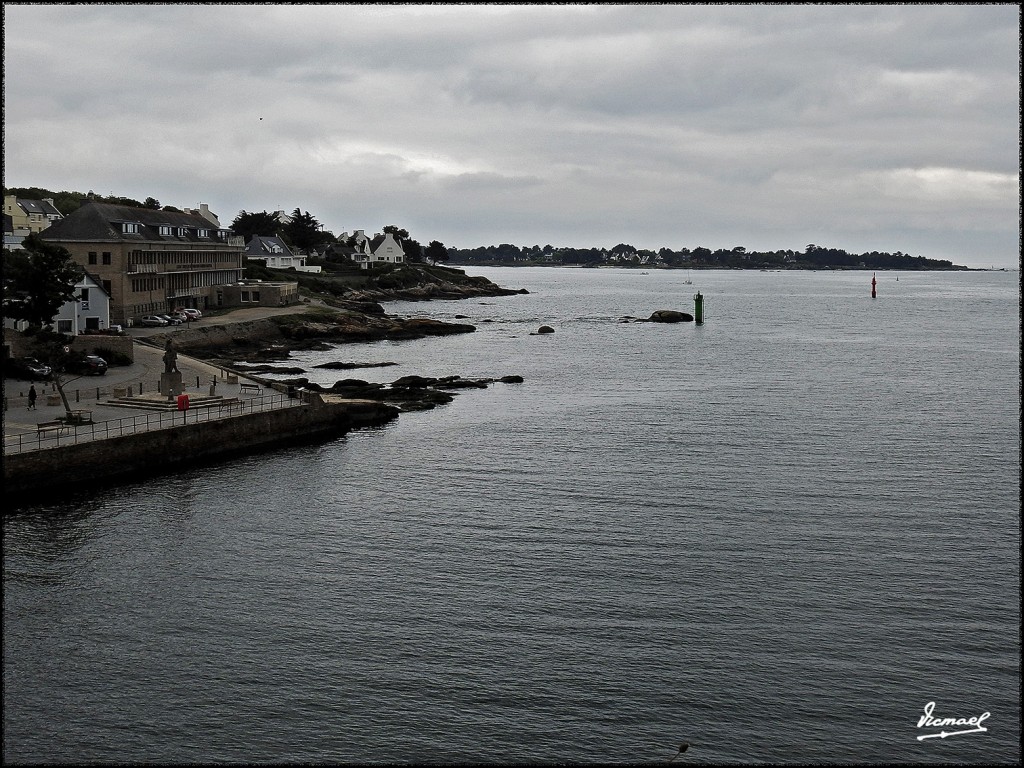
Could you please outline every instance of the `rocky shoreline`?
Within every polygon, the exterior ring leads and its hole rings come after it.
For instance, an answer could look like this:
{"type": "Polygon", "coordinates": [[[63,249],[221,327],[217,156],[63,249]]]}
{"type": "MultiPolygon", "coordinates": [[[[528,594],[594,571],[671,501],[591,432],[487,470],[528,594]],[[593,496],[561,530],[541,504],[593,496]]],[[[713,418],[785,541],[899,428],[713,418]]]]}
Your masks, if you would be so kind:
{"type": "MultiPolygon", "coordinates": [[[[440,379],[407,375],[390,384],[376,384],[357,379],[342,379],[325,388],[300,376],[306,369],[286,364],[293,351],[330,350],[341,344],[356,344],[384,340],[406,340],[475,332],[476,326],[422,318],[391,317],[378,302],[400,300],[461,299],[522,294],[529,291],[502,288],[483,277],[470,277],[459,271],[443,269],[441,280],[435,273],[418,272],[421,281],[414,285],[346,291],[342,296],[318,297],[321,306],[309,305],[294,313],[225,324],[199,325],[151,335],[146,341],[163,347],[170,339],[177,351],[253,378],[264,372],[295,377],[272,382],[276,385],[353,399],[374,401],[406,410],[421,410],[452,401],[454,389],[483,388],[494,382],[521,383],[523,378],[515,375],[481,379],[465,379],[455,375],[440,379]]],[[[316,366],[339,371],[395,365],[391,362],[369,363],[335,361],[316,366]]]]}
{"type": "Polygon", "coordinates": [[[147,340],[162,347],[171,339],[176,350],[212,363],[231,367],[237,360],[252,364],[284,360],[295,350],[328,350],[341,343],[362,343],[383,340],[403,340],[474,332],[476,328],[472,325],[417,318],[406,319],[347,311],[324,310],[315,312],[299,313],[223,325],[202,326],[153,335],[147,340]]]}

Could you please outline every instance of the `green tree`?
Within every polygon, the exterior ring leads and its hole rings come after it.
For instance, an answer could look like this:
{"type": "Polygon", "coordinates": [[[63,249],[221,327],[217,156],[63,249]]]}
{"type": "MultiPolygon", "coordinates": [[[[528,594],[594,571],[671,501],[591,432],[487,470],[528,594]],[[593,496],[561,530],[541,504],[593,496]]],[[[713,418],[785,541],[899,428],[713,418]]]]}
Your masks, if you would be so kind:
{"type": "Polygon", "coordinates": [[[394,225],[388,225],[382,228],[382,232],[385,234],[389,233],[402,240],[406,240],[410,237],[409,232],[394,225]]]}
{"type": "MultiPolygon", "coordinates": [[[[317,244],[324,241],[325,237],[321,223],[307,211],[303,212],[297,207],[291,215],[291,220],[282,229],[282,234],[290,244],[302,251],[308,252],[314,249],[317,244]]],[[[328,232],[327,239],[332,239],[328,232]]]]}
{"type": "Polygon", "coordinates": [[[149,209],[160,210],[161,206],[158,200],[152,197],[147,197],[144,202],[144,207],[149,209]]]}
{"type": "Polygon", "coordinates": [[[267,211],[257,212],[248,212],[242,209],[229,228],[248,242],[254,235],[267,236],[277,236],[280,225],[274,214],[267,211]]]}
{"type": "Polygon", "coordinates": [[[412,263],[422,263],[424,256],[424,250],[422,246],[418,241],[411,239],[401,239],[401,245],[407,262],[412,263]]]}
{"type": "Polygon", "coordinates": [[[24,254],[16,256],[9,252],[5,252],[5,263],[10,255],[10,268],[5,270],[3,312],[5,317],[26,321],[32,325],[41,326],[51,323],[62,305],[75,297],[75,286],[83,274],[82,267],[75,263],[66,248],[46,243],[34,232],[23,240],[24,254]]]}
{"type": "Polygon", "coordinates": [[[447,262],[449,259],[448,249],[439,241],[435,240],[430,242],[425,252],[426,258],[435,263],[440,262],[447,262]]]}

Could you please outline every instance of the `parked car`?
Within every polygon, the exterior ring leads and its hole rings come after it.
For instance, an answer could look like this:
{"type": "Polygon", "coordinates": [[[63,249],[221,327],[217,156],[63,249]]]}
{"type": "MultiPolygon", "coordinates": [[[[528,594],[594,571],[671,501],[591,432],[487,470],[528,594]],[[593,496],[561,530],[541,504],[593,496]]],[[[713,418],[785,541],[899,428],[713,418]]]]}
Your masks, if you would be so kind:
{"type": "Polygon", "coordinates": [[[43,380],[48,378],[52,372],[50,367],[31,357],[22,357],[8,360],[5,369],[5,375],[15,378],[31,380],[43,380]]]}
{"type": "Polygon", "coordinates": [[[174,314],[180,315],[185,321],[191,320],[193,321],[201,319],[202,314],[198,309],[190,308],[179,308],[174,311],[174,314]]]}
{"type": "Polygon", "coordinates": [[[140,318],[139,323],[140,325],[154,327],[161,327],[169,325],[168,321],[157,315],[151,315],[140,318]]]}
{"type": "Polygon", "coordinates": [[[70,373],[77,373],[89,375],[103,375],[107,372],[108,366],[107,362],[101,357],[94,355],[84,355],[86,356],[73,358],[67,363],[66,370],[70,373]]]}
{"type": "Polygon", "coordinates": [[[166,321],[170,325],[178,325],[183,324],[184,320],[177,316],[164,314],[158,315],[158,316],[166,321]]]}

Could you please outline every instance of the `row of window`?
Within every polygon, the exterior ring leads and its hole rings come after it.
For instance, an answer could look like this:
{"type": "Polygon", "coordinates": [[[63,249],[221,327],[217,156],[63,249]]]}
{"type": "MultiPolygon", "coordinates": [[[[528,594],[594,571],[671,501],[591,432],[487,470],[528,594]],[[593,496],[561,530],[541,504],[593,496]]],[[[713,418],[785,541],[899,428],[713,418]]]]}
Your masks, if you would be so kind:
{"type": "MultiPolygon", "coordinates": [[[[102,265],[111,265],[111,252],[102,252],[102,265]]],[[[88,265],[97,265],[97,253],[90,251],[88,254],[88,265]]]]}
{"type": "Polygon", "coordinates": [[[178,291],[190,288],[229,284],[238,280],[240,276],[239,272],[229,271],[199,271],[169,276],[169,286],[172,291],[178,291]]]}
{"type": "MultiPolygon", "coordinates": [[[[168,236],[187,237],[190,231],[188,227],[175,227],[168,225],[160,225],[158,228],[160,236],[168,236]]],[[[208,239],[211,235],[209,229],[195,229],[197,238],[208,239]]]]}
{"type": "Polygon", "coordinates": [[[165,286],[165,280],[162,276],[158,278],[136,279],[131,280],[131,290],[136,293],[157,290],[163,290],[165,286]]]}
{"type": "Polygon", "coordinates": [[[167,309],[167,303],[164,301],[140,304],[136,304],[131,306],[130,310],[127,314],[135,317],[152,314],[165,312],[167,309]]]}
{"type": "MultiPolygon", "coordinates": [[[[158,225],[158,231],[161,236],[168,236],[187,237],[190,232],[194,232],[196,237],[203,239],[209,239],[212,235],[212,230],[207,228],[193,228],[180,226],[164,225],[158,225]]],[[[122,222],[121,225],[123,234],[138,234],[141,230],[141,224],[134,222],[122,222]]],[[[217,236],[221,239],[227,239],[229,232],[228,230],[216,230],[217,236]]]]}
{"type": "Polygon", "coordinates": [[[230,251],[132,251],[129,255],[129,265],[147,264],[170,265],[208,265],[216,263],[240,266],[241,253],[230,251]]]}

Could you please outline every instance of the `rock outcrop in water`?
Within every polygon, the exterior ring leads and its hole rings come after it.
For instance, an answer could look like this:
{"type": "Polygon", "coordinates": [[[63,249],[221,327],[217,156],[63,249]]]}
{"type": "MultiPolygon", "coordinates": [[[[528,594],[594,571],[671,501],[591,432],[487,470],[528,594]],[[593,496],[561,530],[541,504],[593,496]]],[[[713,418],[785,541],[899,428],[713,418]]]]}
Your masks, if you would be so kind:
{"type": "Polygon", "coordinates": [[[455,397],[452,390],[485,388],[496,382],[513,384],[523,382],[523,376],[509,375],[496,378],[471,379],[459,376],[431,377],[409,375],[401,377],[388,385],[356,379],[345,379],[337,381],[329,388],[310,382],[305,378],[296,378],[278,382],[291,387],[300,388],[324,394],[330,394],[349,399],[361,399],[372,400],[396,406],[405,411],[430,409],[449,402],[455,397]]]}
{"type": "Polygon", "coordinates": [[[162,346],[173,336],[175,348],[185,354],[230,365],[231,360],[258,363],[286,359],[292,350],[328,350],[338,343],[367,342],[382,340],[402,340],[474,332],[476,326],[421,318],[406,319],[353,312],[324,311],[312,313],[276,316],[264,319],[223,325],[209,325],[185,329],[177,328],[171,333],[156,334],[149,337],[150,342],[162,346]]]}
{"type": "Polygon", "coordinates": [[[669,323],[690,322],[694,321],[694,316],[688,313],[674,310],[655,310],[647,320],[649,322],[669,323]]]}

